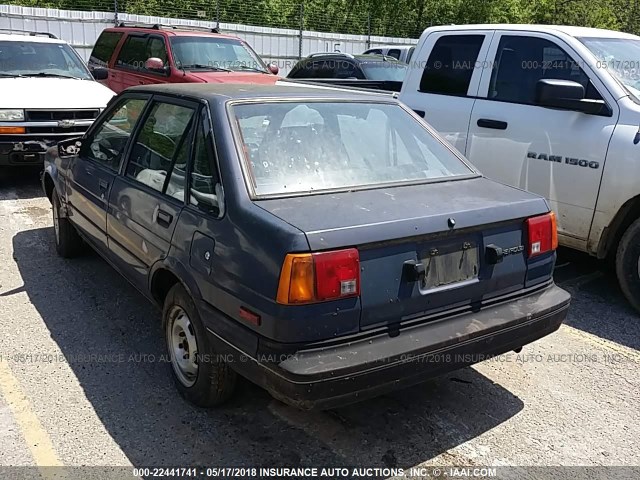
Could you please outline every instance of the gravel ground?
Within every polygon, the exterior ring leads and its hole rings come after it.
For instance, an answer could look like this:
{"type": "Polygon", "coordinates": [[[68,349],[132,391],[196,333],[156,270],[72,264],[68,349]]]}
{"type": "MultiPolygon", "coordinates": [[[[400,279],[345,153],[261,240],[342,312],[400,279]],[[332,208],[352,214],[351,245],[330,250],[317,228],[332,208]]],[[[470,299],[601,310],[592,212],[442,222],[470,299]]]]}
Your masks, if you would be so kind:
{"type": "Polygon", "coordinates": [[[226,407],[207,411],[190,406],[175,392],[166,364],[154,360],[163,354],[158,312],[94,253],[67,262],[54,254],[49,202],[41,194],[34,172],[20,172],[0,184],[0,465],[40,466],[50,464],[70,466],[234,465],[255,466],[345,465],[409,468],[420,465],[546,465],[627,466],[640,465],[637,442],[640,437],[640,317],[627,306],[609,268],[580,253],[561,251],[555,280],[574,295],[567,324],[554,334],[526,347],[519,355],[514,353],[448,375],[432,382],[349,407],[321,413],[302,413],[280,403],[258,388],[243,382],[238,396],[226,407]]]}

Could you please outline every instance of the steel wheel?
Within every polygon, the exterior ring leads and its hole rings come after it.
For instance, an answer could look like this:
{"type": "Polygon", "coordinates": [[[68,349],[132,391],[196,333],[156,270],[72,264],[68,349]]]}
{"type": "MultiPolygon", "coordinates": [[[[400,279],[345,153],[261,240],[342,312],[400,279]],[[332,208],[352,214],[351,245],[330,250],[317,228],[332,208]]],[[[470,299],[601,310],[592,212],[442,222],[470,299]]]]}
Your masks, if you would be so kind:
{"type": "Polygon", "coordinates": [[[180,382],[186,387],[190,387],[194,385],[198,376],[198,347],[194,329],[188,315],[181,307],[176,305],[172,309],[169,316],[169,321],[166,328],[167,340],[173,369],[180,382]]]}

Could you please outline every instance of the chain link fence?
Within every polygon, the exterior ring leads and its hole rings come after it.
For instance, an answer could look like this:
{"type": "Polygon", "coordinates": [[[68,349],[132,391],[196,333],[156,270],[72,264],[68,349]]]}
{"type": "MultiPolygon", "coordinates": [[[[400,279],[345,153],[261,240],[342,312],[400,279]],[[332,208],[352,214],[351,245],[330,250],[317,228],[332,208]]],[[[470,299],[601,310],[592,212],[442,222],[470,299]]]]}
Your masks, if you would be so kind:
{"type": "Polygon", "coordinates": [[[120,13],[173,18],[210,21],[217,24],[229,23],[255,26],[372,36],[388,36],[417,38],[429,24],[422,16],[409,23],[404,16],[392,11],[393,5],[387,2],[379,4],[361,0],[336,0],[314,1],[294,0],[259,0],[255,1],[237,0],[174,0],[170,2],[163,0],[5,0],[0,3],[31,7],[86,11],[113,12],[116,17],[120,13]]]}

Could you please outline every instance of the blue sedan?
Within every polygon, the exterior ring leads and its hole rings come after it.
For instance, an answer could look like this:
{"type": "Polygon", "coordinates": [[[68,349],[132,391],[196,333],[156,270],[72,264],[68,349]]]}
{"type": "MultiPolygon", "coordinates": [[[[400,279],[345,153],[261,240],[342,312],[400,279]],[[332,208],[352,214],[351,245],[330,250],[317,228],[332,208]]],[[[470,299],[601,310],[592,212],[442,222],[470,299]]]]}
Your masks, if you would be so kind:
{"type": "Polygon", "coordinates": [[[179,392],[201,407],[220,404],[232,395],[238,373],[263,387],[278,399],[303,409],[334,407],[422,382],[432,377],[523,346],[557,330],[565,317],[571,297],[552,282],[557,243],[555,218],[544,198],[486,179],[419,117],[392,97],[280,83],[272,86],[189,84],[132,88],[115,97],[83,137],[62,142],[48,152],[41,183],[52,204],[55,247],[62,257],[73,257],[88,244],[115,267],[131,284],[162,309],[162,325],[172,372],[179,392]]]}

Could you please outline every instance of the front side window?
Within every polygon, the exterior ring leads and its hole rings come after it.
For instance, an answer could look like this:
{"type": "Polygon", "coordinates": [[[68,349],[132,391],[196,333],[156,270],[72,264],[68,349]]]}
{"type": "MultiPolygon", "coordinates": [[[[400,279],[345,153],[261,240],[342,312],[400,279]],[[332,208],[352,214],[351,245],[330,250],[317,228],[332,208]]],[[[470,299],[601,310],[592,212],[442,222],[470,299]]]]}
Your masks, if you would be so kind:
{"type": "MultiPolygon", "coordinates": [[[[168,58],[164,40],[158,36],[136,35],[130,35],[125,41],[116,61],[116,65],[121,67],[138,70],[146,70],[145,64],[148,59],[153,58],[160,59],[165,67],[168,66],[168,58]]],[[[152,73],[160,73],[164,74],[165,72],[159,72],[154,70],[152,73]]]]}
{"type": "Polygon", "coordinates": [[[585,89],[587,98],[602,99],[591,84],[588,77],[580,67],[564,50],[554,43],[543,38],[522,36],[503,36],[500,40],[492,73],[489,90],[489,99],[535,105],[536,83],[542,79],[558,79],[574,81],[581,84],[585,89]]]}
{"type": "Polygon", "coordinates": [[[176,67],[187,70],[210,70],[257,71],[264,73],[268,73],[264,64],[255,52],[245,43],[233,38],[213,37],[183,36],[185,37],[171,37],[170,42],[176,67]]]}
{"type": "Polygon", "coordinates": [[[103,122],[82,144],[80,156],[91,159],[113,170],[118,170],[126,145],[146,103],[145,99],[125,99],[117,104],[114,109],[110,111],[103,122]]]}
{"type": "Polygon", "coordinates": [[[240,150],[246,152],[247,179],[250,188],[258,196],[274,196],[328,190],[381,186],[400,183],[418,183],[470,175],[475,173],[456,155],[399,105],[382,103],[318,102],[288,102],[233,105],[232,110],[239,129],[238,141],[242,143],[240,150]]]}
{"type": "Polygon", "coordinates": [[[130,155],[126,171],[127,176],[156,190],[184,202],[184,192],[186,165],[189,157],[191,144],[191,134],[194,115],[194,110],[189,107],[161,102],[157,102],[151,107],[151,111],[144,121],[139,131],[130,155]]]}
{"type": "Polygon", "coordinates": [[[420,92],[446,95],[461,96],[466,96],[468,91],[481,47],[485,39],[485,35],[446,35],[437,40],[427,61],[419,87],[420,92]]]}
{"type": "Polygon", "coordinates": [[[70,78],[91,79],[93,78],[81,59],[69,45],[64,43],[52,43],[25,41],[0,41],[0,76],[66,77],[70,78]]]}

